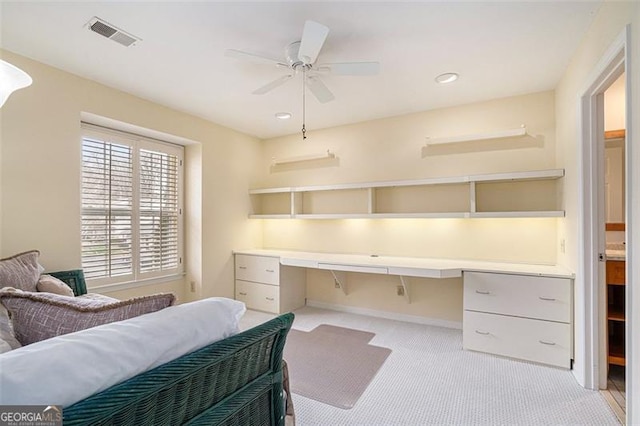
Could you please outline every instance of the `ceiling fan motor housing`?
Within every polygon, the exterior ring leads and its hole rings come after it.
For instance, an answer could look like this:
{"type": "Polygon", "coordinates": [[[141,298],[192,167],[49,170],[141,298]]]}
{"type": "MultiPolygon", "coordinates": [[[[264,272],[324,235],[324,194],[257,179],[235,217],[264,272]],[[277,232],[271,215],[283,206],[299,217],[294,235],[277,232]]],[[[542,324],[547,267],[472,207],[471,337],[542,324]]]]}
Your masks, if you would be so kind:
{"type": "Polygon", "coordinates": [[[286,47],[285,52],[286,59],[289,64],[291,68],[297,71],[302,70],[302,68],[310,69],[313,66],[310,64],[306,64],[300,59],[298,55],[300,46],[302,41],[297,41],[291,43],[286,47]]]}

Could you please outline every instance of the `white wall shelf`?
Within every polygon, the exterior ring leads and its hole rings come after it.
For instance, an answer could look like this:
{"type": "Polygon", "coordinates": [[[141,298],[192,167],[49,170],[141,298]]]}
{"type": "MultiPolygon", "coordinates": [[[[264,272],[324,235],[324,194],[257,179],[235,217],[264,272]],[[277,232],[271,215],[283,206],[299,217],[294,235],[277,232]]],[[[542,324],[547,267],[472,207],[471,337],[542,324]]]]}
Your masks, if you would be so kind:
{"type": "Polygon", "coordinates": [[[564,217],[564,212],[556,207],[560,205],[554,181],[564,176],[564,169],[544,170],[459,176],[451,177],[309,186],[253,189],[249,190],[253,208],[249,218],[276,219],[294,218],[299,219],[396,218],[469,218],[564,217]]]}

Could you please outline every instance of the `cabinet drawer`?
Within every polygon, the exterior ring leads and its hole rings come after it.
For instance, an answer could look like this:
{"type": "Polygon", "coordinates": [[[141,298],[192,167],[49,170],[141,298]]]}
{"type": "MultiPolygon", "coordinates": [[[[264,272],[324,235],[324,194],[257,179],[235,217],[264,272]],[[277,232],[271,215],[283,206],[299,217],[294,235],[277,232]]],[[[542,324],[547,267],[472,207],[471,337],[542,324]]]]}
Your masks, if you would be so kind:
{"type": "Polygon", "coordinates": [[[236,286],[235,291],[236,295],[236,299],[245,303],[248,309],[252,309],[274,313],[279,313],[279,287],[240,280],[236,280],[236,286]]]}
{"type": "Polygon", "coordinates": [[[626,281],[625,261],[618,261],[606,260],[606,280],[607,284],[625,285],[626,281]]]}
{"type": "Polygon", "coordinates": [[[463,345],[464,349],[479,351],[552,365],[566,368],[570,368],[570,363],[572,350],[571,341],[571,328],[569,324],[475,312],[465,311],[463,321],[463,345]]]}
{"type": "Polygon", "coordinates": [[[235,254],[235,267],[236,279],[275,285],[279,285],[279,269],[280,271],[279,259],[274,257],[259,256],[235,254]]]}
{"type": "Polygon", "coordinates": [[[464,309],[485,312],[570,323],[572,312],[572,288],[570,279],[517,275],[465,272],[464,277],[464,309]]]}

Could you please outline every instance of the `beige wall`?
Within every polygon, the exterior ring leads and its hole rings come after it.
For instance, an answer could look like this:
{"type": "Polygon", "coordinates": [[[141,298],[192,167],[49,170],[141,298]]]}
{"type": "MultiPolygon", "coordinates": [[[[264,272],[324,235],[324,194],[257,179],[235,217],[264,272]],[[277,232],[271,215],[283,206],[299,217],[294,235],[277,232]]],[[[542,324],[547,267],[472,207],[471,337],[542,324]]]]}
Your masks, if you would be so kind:
{"type": "MultiPolygon", "coordinates": [[[[546,169],[555,168],[555,116],[553,91],[521,96],[385,119],[311,132],[303,143],[299,135],[265,140],[260,187],[294,186],[407,179],[546,169]],[[453,136],[517,128],[526,124],[530,136],[523,138],[432,147],[422,155],[425,137],[453,136]],[[299,169],[272,173],[269,167],[272,158],[283,159],[304,155],[321,154],[328,149],[339,157],[339,167],[299,169]]],[[[556,263],[556,218],[522,219],[356,219],[334,220],[263,220],[264,247],[318,251],[430,257],[458,258],[543,263],[556,263]]],[[[412,304],[407,305],[402,296],[396,296],[397,276],[387,279],[361,274],[350,274],[349,287],[360,292],[345,296],[333,288],[333,281],[326,274],[308,273],[307,299],[326,303],[362,307],[447,321],[462,321],[461,281],[448,279],[440,283],[429,280],[413,280],[412,304]]]]}
{"type": "Polygon", "coordinates": [[[0,50],[3,58],[29,73],[34,81],[31,87],[15,92],[0,111],[1,126],[0,195],[0,253],[2,257],[33,248],[41,250],[41,263],[49,270],[80,268],[80,120],[82,111],[197,142],[199,145],[187,147],[185,225],[188,278],[171,283],[116,293],[119,297],[162,290],[174,291],[181,300],[210,295],[233,297],[232,248],[258,246],[262,243],[258,224],[250,223],[246,217],[249,207],[246,193],[250,182],[255,181],[253,166],[261,153],[259,140],[192,116],[175,111],[11,53],[0,50]],[[187,292],[190,279],[196,281],[197,294],[187,292]]]}

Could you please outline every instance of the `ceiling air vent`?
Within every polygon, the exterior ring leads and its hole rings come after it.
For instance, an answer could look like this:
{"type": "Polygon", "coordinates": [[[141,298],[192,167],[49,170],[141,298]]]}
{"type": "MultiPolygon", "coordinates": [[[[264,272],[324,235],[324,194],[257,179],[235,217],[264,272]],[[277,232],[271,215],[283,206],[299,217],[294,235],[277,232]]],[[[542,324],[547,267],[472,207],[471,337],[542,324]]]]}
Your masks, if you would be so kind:
{"type": "Polygon", "coordinates": [[[87,24],[88,29],[120,44],[126,47],[133,45],[141,39],[123,31],[101,19],[97,17],[93,17],[87,24]]]}

